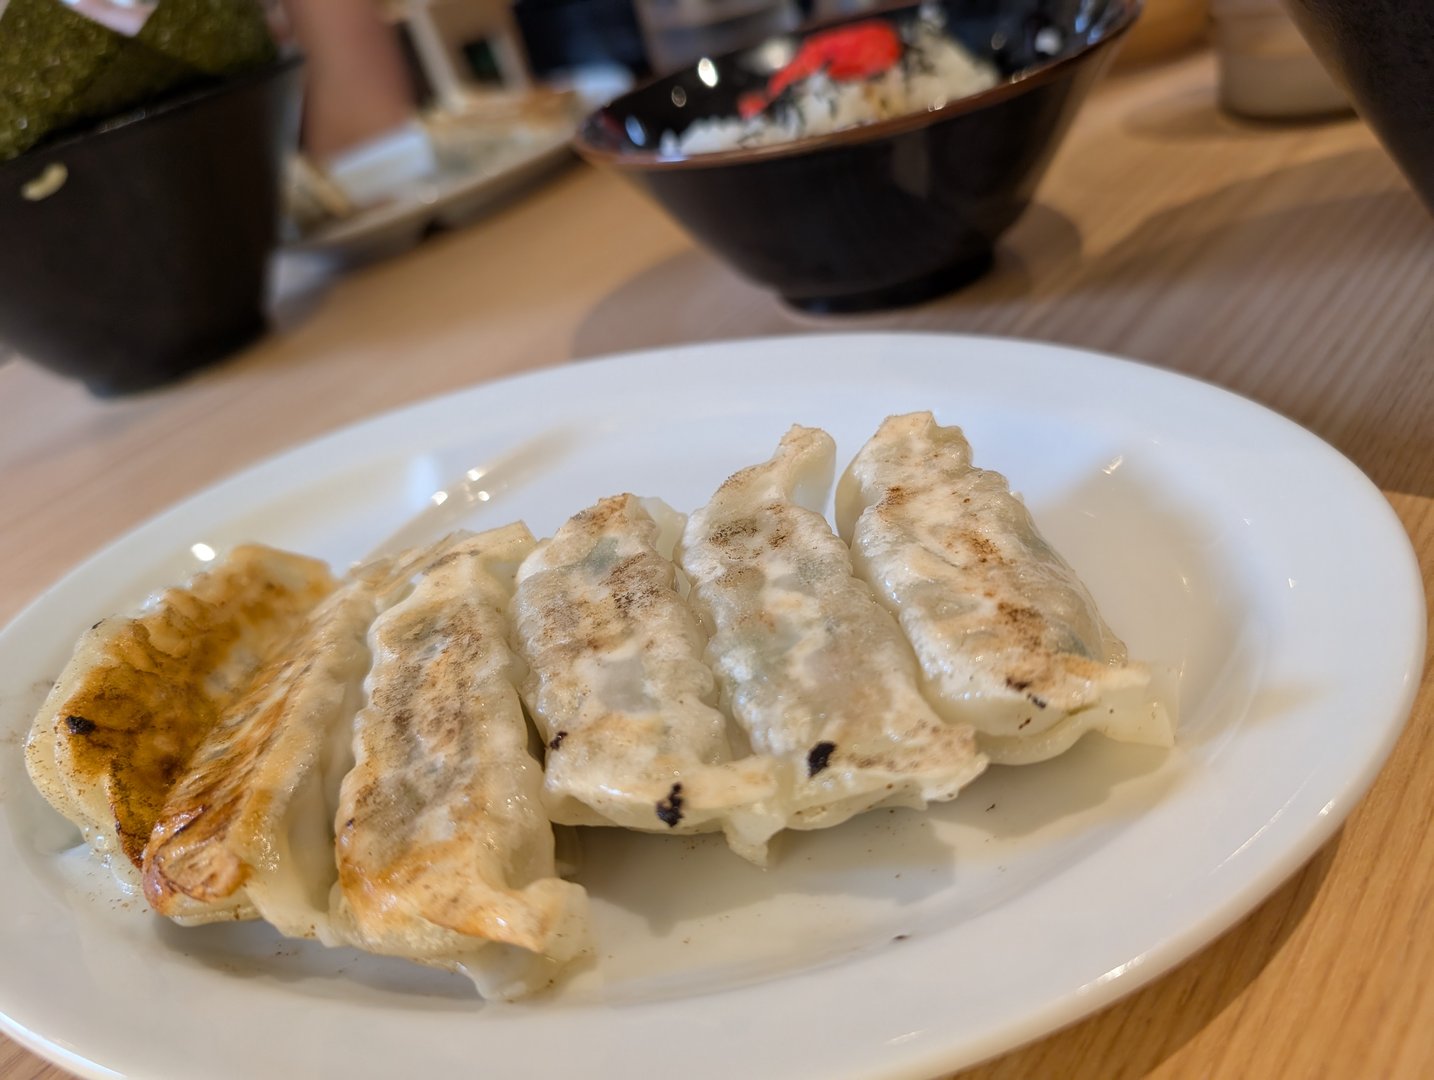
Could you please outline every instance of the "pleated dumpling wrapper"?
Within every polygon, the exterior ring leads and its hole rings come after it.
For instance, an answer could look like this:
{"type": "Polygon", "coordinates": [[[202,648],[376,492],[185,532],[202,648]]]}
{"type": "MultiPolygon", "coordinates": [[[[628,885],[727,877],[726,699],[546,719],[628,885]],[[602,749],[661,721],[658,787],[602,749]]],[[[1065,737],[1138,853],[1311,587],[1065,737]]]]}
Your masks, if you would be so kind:
{"type": "Polygon", "coordinates": [[[1088,730],[1116,739],[1168,747],[1173,741],[1173,720],[1148,666],[1128,661],[1126,648],[1102,619],[1091,596],[1071,568],[1042,537],[1026,507],[999,473],[973,467],[970,446],[957,427],[940,427],[929,412],[889,417],[853,460],[838,486],[837,509],[841,534],[850,539],[856,570],[894,611],[920,660],[928,696],[946,719],[976,727],[983,750],[997,763],[1020,764],[1044,760],[1065,750],[1088,730]]]}
{"type": "Polygon", "coordinates": [[[983,770],[985,763],[969,727],[945,723],[919,694],[917,662],[891,615],[878,603],[867,585],[853,577],[849,551],[817,510],[830,487],[835,449],[831,437],[821,430],[795,426],[784,436],[771,460],[735,473],[687,523],[680,550],[680,563],[691,582],[691,604],[711,632],[707,655],[732,711],[758,753],[773,756],[786,767],[788,826],[804,830],[834,825],[874,806],[923,807],[930,800],[948,800],[983,770]]]}
{"type": "Polygon", "coordinates": [[[257,545],[242,545],[186,584],[159,592],[135,617],[106,617],[84,634],[33,724],[26,746],[26,765],[35,786],[56,809],[80,828],[85,838],[125,886],[138,891],[141,858],[160,810],[202,739],[249,684],[252,677],[337,584],[321,561],[257,545]]]}
{"type": "Polygon", "coordinates": [[[604,499],[574,516],[522,563],[513,607],[518,646],[529,668],[522,694],[547,744],[544,797],[553,820],[564,824],[615,825],[645,831],[685,833],[723,829],[733,850],[760,865],[765,861],[767,841],[784,823],[777,806],[778,770],[770,759],[749,757],[734,762],[727,716],[718,710],[715,680],[703,657],[705,638],[680,595],[670,553],[684,519],[667,507],[624,494],[604,499]]]}
{"type": "Polygon", "coordinates": [[[413,553],[359,567],[319,605],[251,680],[245,693],[231,705],[195,751],[188,768],[166,800],[143,856],[144,892],[153,909],[187,925],[260,915],[289,937],[328,937],[329,892],[335,877],[332,821],[339,782],[351,762],[351,721],[362,699],[362,681],[370,661],[365,635],[376,614],[406,593],[416,563],[427,560],[427,553],[413,553]]]}
{"type": "Polygon", "coordinates": [[[410,595],[376,620],[369,635],[375,662],[366,681],[368,699],[354,723],[355,766],[342,783],[336,827],[338,874],[333,903],[335,933],[364,949],[466,973],[485,998],[512,998],[540,990],[555,980],[564,964],[589,948],[588,908],[585,890],[556,876],[552,827],[541,805],[542,768],[529,749],[529,733],[516,687],[522,664],[509,648],[506,612],[519,565],[535,544],[525,526],[516,524],[465,539],[424,570],[410,595]]]}

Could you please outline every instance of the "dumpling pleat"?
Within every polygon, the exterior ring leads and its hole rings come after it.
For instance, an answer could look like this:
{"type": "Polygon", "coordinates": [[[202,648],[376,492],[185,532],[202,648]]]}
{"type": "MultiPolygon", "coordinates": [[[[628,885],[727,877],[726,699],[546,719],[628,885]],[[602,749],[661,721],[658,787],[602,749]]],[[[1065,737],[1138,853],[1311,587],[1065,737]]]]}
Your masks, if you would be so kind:
{"type": "Polygon", "coordinates": [[[935,708],[949,720],[975,726],[983,748],[996,763],[1018,764],[1042,760],[1064,751],[1088,730],[1118,739],[1167,746],[1173,742],[1173,721],[1158,682],[1145,665],[1128,661],[1125,646],[1108,627],[1075,572],[1042,537],[1024,504],[1010,491],[1004,476],[972,466],[970,447],[959,428],[938,426],[930,412],[889,417],[852,461],[838,488],[838,523],[850,540],[855,568],[897,616],[921,663],[924,689],[935,708]]]}
{"type": "Polygon", "coordinates": [[[367,701],[354,722],[355,766],[343,781],[336,820],[338,876],[332,899],[335,938],[378,952],[467,973],[485,997],[513,998],[548,986],[565,964],[588,948],[587,898],[583,888],[556,877],[553,830],[541,806],[542,768],[530,752],[528,730],[516,688],[522,666],[508,646],[505,612],[518,565],[535,543],[525,526],[513,525],[461,541],[424,569],[411,594],[376,620],[369,635],[375,662],[366,681],[367,701]]]}
{"type": "Polygon", "coordinates": [[[324,937],[327,931],[328,892],[335,875],[331,795],[348,764],[349,725],[361,699],[361,685],[370,660],[365,634],[378,612],[407,590],[412,566],[388,561],[359,570],[317,607],[268,664],[256,672],[246,693],[234,703],[200,744],[160,813],[143,855],[144,895],[158,912],[191,923],[259,914],[289,937],[324,937]]]}
{"type": "Polygon", "coordinates": [[[707,653],[732,712],[745,729],[755,751],[785,766],[787,825],[797,829],[826,827],[880,805],[924,806],[929,800],[951,799],[986,766],[968,727],[944,723],[920,696],[915,658],[891,616],[877,603],[869,587],[853,577],[849,551],[814,507],[824,501],[833,471],[834,443],[824,431],[794,426],[782,440],[772,460],[737,472],[687,524],[680,552],[681,565],[691,581],[693,605],[712,633],[707,653]]]}
{"type": "Polygon", "coordinates": [[[680,515],[625,494],[607,498],[574,516],[522,564],[514,606],[516,638],[530,671],[523,685],[524,698],[547,743],[544,797],[554,821],[568,824],[613,825],[658,833],[685,833],[723,829],[733,850],[761,864],[768,838],[783,825],[777,806],[778,776],[772,760],[752,758],[734,762],[726,716],[715,707],[717,693],[713,675],[703,659],[705,639],[677,589],[675,566],[660,548],[663,528],[651,511],[655,509],[674,533],[682,527],[680,515]]]}

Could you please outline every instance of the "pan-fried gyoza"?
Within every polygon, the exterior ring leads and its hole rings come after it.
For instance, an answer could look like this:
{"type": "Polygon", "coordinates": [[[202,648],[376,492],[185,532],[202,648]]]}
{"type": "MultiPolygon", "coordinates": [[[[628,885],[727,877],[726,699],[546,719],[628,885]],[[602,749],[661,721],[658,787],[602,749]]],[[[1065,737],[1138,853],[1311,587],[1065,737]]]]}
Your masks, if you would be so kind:
{"type": "Polygon", "coordinates": [[[1145,665],[1128,662],[1126,648],[1100,617],[1092,598],[1068,564],[1044,541],[1024,504],[1011,493],[1002,474],[973,467],[970,447],[958,428],[938,426],[929,412],[888,418],[857,455],[838,486],[838,523],[852,546],[854,565],[895,613],[921,661],[928,698],[948,720],[975,726],[992,761],[1017,764],[1042,760],[1064,751],[1087,730],[1130,741],[1170,745],[1173,739],[1170,717],[1145,665]]]}
{"type": "MultiPolygon", "coordinates": [[[[735,851],[762,864],[767,841],[784,823],[777,809],[778,779],[774,761],[758,757],[733,762],[728,718],[715,707],[717,693],[711,670],[702,660],[705,639],[678,591],[675,568],[659,544],[670,553],[675,536],[659,541],[660,524],[635,496],[625,494],[603,500],[571,518],[522,565],[514,608],[516,637],[530,669],[523,694],[547,746],[545,793],[554,822],[589,825],[613,824],[646,831],[684,833],[722,828],[735,851]]],[[[663,506],[653,508],[668,520],[670,534],[681,528],[681,517],[663,506]]]]}
{"type": "Polygon", "coordinates": [[[85,633],[34,721],[26,745],[26,765],[33,782],[51,804],[80,828],[88,842],[127,886],[138,888],[141,857],[163,804],[187,768],[193,751],[248,685],[255,672],[280,651],[311,611],[336,585],[323,562],[258,545],[237,546],[226,560],[195,576],[188,584],[161,591],[134,617],[112,616],[97,623],[85,633]]]}
{"type": "Polygon", "coordinates": [[[833,471],[834,442],[818,429],[793,427],[769,461],[737,472],[687,524],[681,547],[681,565],[691,580],[694,604],[713,635],[707,653],[732,710],[757,751],[786,765],[788,780],[788,825],[801,830],[831,826],[877,805],[923,807],[928,801],[951,799],[986,766],[969,727],[944,723],[920,696],[916,661],[893,619],[852,573],[849,552],[820,513],[797,501],[824,502],[833,471]]]}
{"type": "Polygon", "coordinates": [[[351,719],[360,702],[361,685],[369,660],[365,637],[375,615],[407,589],[408,568],[384,564],[363,568],[318,605],[281,651],[254,675],[247,692],[229,708],[204,739],[161,810],[143,855],[145,897],[158,912],[192,923],[260,915],[286,934],[303,938],[325,935],[329,890],[333,879],[332,796],[350,761],[351,719]]]}
{"type": "Polygon", "coordinates": [[[505,999],[540,991],[591,948],[587,893],[558,874],[553,826],[618,826],[667,836],[721,830],[735,852],[760,865],[776,832],[830,827],[877,806],[918,807],[953,798],[991,763],[1022,764],[1058,755],[1086,731],[1168,746],[1174,725],[1150,668],[1131,661],[1070,566],[1052,550],[1001,475],[975,468],[964,436],[925,413],[888,418],[854,458],[837,489],[838,537],[822,514],[835,468],[833,439],[820,429],[792,427],[769,460],[736,471],[691,518],[625,493],[582,509],[540,544],[521,522],[375,560],[337,580],[321,562],[256,545],[239,546],[186,585],[164,591],[135,616],[106,618],[87,631],[33,724],[25,752],[35,787],[156,911],[184,924],[262,917],[284,932],[465,973],[485,997],[505,999]]]}
{"type": "Polygon", "coordinates": [[[542,767],[528,750],[528,730],[515,684],[521,667],[508,645],[505,612],[518,566],[535,544],[525,525],[516,524],[461,540],[424,569],[410,595],[378,617],[369,634],[375,660],[367,680],[368,700],[354,722],[355,765],[342,784],[336,824],[338,879],[334,894],[336,936],[368,950],[460,971],[469,976],[485,997],[513,998],[549,985],[562,965],[587,949],[587,896],[581,887],[556,877],[553,831],[541,803],[542,767]]]}

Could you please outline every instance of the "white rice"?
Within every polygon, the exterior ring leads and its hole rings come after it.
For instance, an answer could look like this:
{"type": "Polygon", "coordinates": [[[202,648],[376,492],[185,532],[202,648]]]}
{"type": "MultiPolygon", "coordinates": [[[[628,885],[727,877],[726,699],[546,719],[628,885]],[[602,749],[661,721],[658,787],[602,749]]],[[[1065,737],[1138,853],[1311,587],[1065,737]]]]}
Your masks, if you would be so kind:
{"type": "Polygon", "coordinates": [[[881,75],[862,81],[835,81],[822,71],[794,85],[793,93],[749,120],[737,116],[697,119],[680,134],[663,132],[659,153],[670,158],[742,148],[766,146],[837,131],[911,113],[933,109],[994,86],[1001,78],[992,65],[977,58],[937,26],[923,21],[913,31],[902,60],[881,75]]]}

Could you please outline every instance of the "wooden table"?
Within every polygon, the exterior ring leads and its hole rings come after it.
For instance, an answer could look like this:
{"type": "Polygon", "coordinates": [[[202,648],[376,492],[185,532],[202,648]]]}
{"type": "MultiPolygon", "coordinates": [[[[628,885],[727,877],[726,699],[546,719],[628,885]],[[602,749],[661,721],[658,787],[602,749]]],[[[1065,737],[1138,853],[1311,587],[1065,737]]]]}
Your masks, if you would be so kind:
{"type": "MultiPolygon", "coordinates": [[[[1214,63],[1202,54],[1107,82],[1086,107],[1030,211],[1004,241],[995,274],[957,295],[917,309],[864,318],[818,320],[793,314],[716,263],[623,183],[581,165],[475,228],[437,238],[412,253],[348,277],[287,316],[287,327],[237,360],[166,391],[109,403],[20,362],[0,366],[0,623],[72,566],[157,511],[254,460],[377,411],[479,381],[619,350],[683,342],[849,328],[967,331],[1042,339],[1115,352],[1211,380],[1262,402],[1307,426],[1352,458],[1386,493],[1419,549],[1427,594],[1434,571],[1434,225],[1365,128],[1354,120],[1282,127],[1234,121],[1213,108],[1214,63]]],[[[1427,675],[1410,723],[1368,799],[1309,865],[1215,944],[1143,990],[1069,1029],[962,1075],[976,1078],[1434,1076],[1434,675],[1427,675]]],[[[9,1078],[62,1076],[12,1044],[0,1042],[0,1073],[9,1078]]]]}

